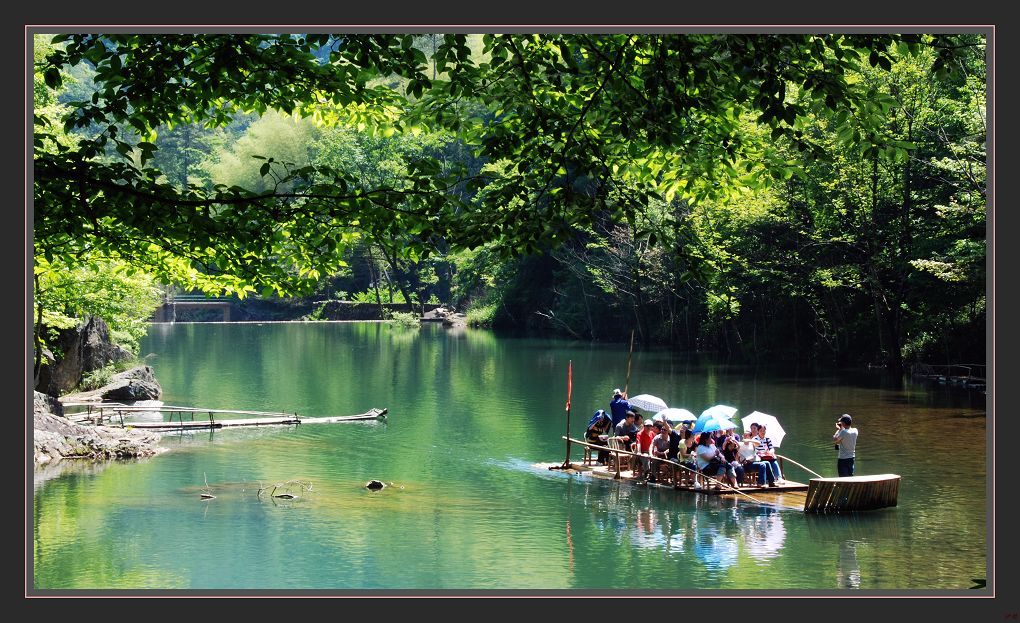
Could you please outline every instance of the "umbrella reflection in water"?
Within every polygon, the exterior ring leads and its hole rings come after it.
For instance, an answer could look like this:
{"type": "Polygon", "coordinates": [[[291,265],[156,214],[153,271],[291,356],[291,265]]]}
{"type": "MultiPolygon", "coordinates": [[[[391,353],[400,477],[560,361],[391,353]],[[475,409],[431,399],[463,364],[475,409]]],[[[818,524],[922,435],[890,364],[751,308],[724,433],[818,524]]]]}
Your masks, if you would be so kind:
{"type": "Polygon", "coordinates": [[[756,560],[765,561],[778,556],[784,545],[786,533],[781,514],[771,509],[763,509],[762,513],[756,515],[743,523],[742,530],[744,537],[744,548],[748,555],[756,560]]]}
{"type": "Polygon", "coordinates": [[[710,526],[700,529],[695,537],[694,548],[695,555],[710,569],[725,569],[736,563],[738,556],[738,543],[736,539],[721,534],[715,526],[710,526]]]}

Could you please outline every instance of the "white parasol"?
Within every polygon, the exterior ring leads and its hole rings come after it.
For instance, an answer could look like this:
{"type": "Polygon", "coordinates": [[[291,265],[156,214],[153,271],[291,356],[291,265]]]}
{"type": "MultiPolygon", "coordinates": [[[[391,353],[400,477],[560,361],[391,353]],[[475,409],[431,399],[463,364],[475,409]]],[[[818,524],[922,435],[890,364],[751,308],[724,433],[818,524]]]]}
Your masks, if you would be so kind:
{"type": "Polygon", "coordinates": [[[774,447],[780,447],[786,432],[775,417],[771,415],[757,411],[755,411],[750,414],[741,418],[742,423],[745,431],[749,431],[751,423],[757,423],[766,427],[766,436],[771,439],[774,447]]]}

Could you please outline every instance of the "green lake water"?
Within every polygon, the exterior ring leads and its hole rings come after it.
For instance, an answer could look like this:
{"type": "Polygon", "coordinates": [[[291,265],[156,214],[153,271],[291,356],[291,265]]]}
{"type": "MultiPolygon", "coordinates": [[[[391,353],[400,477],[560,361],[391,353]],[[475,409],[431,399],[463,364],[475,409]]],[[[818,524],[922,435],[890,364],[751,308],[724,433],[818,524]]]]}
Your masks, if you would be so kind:
{"type": "MultiPolygon", "coordinates": [[[[353,415],[374,407],[390,409],[386,421],[248,428],[165,434],[161,443],[170,451],[149,459],[91,464],[65,462],[36,470],[32,514],[33,582],[36,589],[315,589],[469,591],[475,589],[675,590],[723,589],[965,591],[987,575],[986,413],[981,392],[884,383],[879,375],[809,375],[739,369],[667,352],[636,350],[632,365],[629,394],[650,393],[697,413],[718,402],[739,408],[736,418],[757,410],[777,416],[787,432],[780,452],[827,476],[835,476],[834,419],[849,411],[859,431],[857,474],[902,474],[898,507],[846,516],[812,516],[793,510],[560,473],[535,464],[563,462],[567,365],[573,361],[572,435],[579,438],[594,409],[607,408],[612,389],[625,383],[628,345],[496,337],[491,332],[424,326],[420,332],[376,323],[154,324],[141,346],[163,387],[165,404],[297,413],[302,416],[353,415]],[[260,487],[291,481],[309,483],[294,500],[257,495],[260,487]],[[393,484],[376,493],[363,488],[370,478],[393,484]]],[[[810,475],[787,464],[786,478],[806,483],[810,475]]]]}

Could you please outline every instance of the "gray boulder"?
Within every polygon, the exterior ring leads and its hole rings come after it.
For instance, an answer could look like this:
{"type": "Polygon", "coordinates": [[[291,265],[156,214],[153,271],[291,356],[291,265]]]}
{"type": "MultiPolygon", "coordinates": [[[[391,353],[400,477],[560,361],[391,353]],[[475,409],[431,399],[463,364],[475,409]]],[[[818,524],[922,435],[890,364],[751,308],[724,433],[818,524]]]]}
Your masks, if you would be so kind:
{"type": "Polygon", "coordinates": [[[159,399],[162,393],[161,386],[155,378],[151,366],[140,366],[113,376],[109,384],[100,389],[100,394],[105,401],[128,401],[155,400],[159,399]]]}
{"type": "Polygon", "coordinates": [[[63,416],[63,407],[59,400],[51,396],[35,391],[34,394],[34,414],[47,413],[54,414],[57,416],[63,416]]]}
{"type": "Polygon", "coordinates": [[[44,389],[47,394],[57,396],[70,390],[79,384],[85,373],[100,369],[111,363],[130,359],[132,355],[128,350],[111,343],[108,326],[102,318],[91,317],[77,328],[62,331],[57,341],[57,346],[63,354],[62,358],[54,364],[47,366],[47,383],[40,382],[40,389],[44,389]]]}
{"type": "Polygon", "coordinates": [[[61,397],[64,402],[130,402],[148,400],[158,400],[162,393],[161,386],[155,378],[151,366],[139,366],[117,374],[111,377],[111,382],[101,388],[85,392],[68,394],[61,397]]]}

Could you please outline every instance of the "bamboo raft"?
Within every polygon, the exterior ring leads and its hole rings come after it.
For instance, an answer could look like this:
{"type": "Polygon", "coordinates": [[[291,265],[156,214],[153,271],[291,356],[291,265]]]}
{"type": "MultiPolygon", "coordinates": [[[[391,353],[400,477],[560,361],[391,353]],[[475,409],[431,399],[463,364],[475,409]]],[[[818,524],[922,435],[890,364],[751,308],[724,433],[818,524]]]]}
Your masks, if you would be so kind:
{"type": "MultiPolygon", "coordinates": [[[[802,492],[808,490],[809,485],[785,479],[782,484],[771,487],[761,484],[742,484],[736,489],[712,477],[700,476],[711,482],[701,487],[695,487],[691,478],[677,479],[666,483],[654,482],[646,482],[650,486],[665,487],[707,495],[741,495],[746,497],[768,493],[802,492]],[[718,488],[708,485],[721,484],[718,488]]],[[[560,469],[577,473],[587,473],[596,477],[626,480],[634,482],[639,480],[631,469],[617,469],[613,467],[614,459],[610,460],[609,465],[590,464],[590,456],[579,463],[544,465],[549,469],[560,469]]],[[[583,446],[593,453],[599,450],[607,451],[614,455],[646,458],[652,461],[662,463],[671,463],[659,458],[618,449],[611,449],[568,437],[563,437],[568,443],[583,446]]],[[[672,463],[677,471],[685,469],[672,463]]]]}
{"type": "MultiPolygon", "coordinates": [[[[748,498],[756,502],[763,502],[751,495],[761,497],[765,494],[787,493],[785,504],[796,502],[796,507],[810,513],[835,513],[878,509],[897,505],[900,476],[893,474],[832,478],[812,478],[807,485],[789,480],[775,487],[741,485],[735,489],[727,485],[719,488],[695,488],[692,484],[668,483],[646,483],[650,486],[671,488],[705,495],[735,495],[748,498]],[[799,498],[804,498],[802,507],[799,498]]],[[[631,470],[618,469],[611,466],[614,461],[610,459],[610,465],[591,465],[591,453],[601,450],[616,455],[638,456],[661,462],[661,459],[618,449],[611,449],[564,436],[569,444],[579,445],[590,451],[581,463],[540,464],[541,467],[578,473],[585,473],[602,478],[626,480],[632,482],[647,482],[635,477],[631,470]]]]}
{"type": "MultiPolygon", "coordinates": [[[[278,425],[292,425],[312,423],[336,423],[379,420],[385,419],[389,409],[374,408],[365,413],[347,416],[302,417],[295,414],[239,410],[215,409],[162,405],[144,406],[118,404],[94,404],[88,403],[89,413],[67,416],[73,421],[101,424],[105,418],[113,421],[114,417],[118,418],[121,427],[152,430],[172,430],[217,429],[227,427],[278,425]],[[125,422],[124,415],[133,413],[170,413],[169,421],[153,422],[125,422]],[[216,419],[215,414],[254,415],[260,417],[216,419]],[[194,420],[195,413],[208,414],[208,419],[194,420]],[[188,420],[182,419],[186,413],[192,418],[188,420]],[[175,414],[178,419],[174,421],[175,414]]],[[[87,406],[73,404],[68,406],[87,406]]]]}

